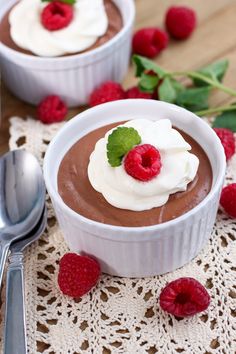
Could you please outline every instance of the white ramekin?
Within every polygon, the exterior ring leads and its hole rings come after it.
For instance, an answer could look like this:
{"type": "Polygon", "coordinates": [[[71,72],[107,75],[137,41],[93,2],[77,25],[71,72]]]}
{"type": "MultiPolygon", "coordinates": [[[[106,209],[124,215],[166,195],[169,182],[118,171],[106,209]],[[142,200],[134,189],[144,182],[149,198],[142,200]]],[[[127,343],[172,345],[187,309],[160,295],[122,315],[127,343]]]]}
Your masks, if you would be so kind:
{"type": "MultiPolygon", "coordinates": [[[[2,77],[7,86],[16,96],[25,101],[32,104],[36,104],[47,95],[54,94],[61,96],[67,103],[71,107],[86,104],[89,96],[95,87],[107,80],[113,80],[119,82],[123,80],[127,72],[130,60],[132,32],[135,14],[135,8],[133,0],[113,0],[120,10],[123,18],[124,25],[121,31],[109,41],[103,45],[93,50],[80,54],[63,57],[53,58],[46,58],[23,54],[7,47],[0,42],[0,62],[2,77]]],[[[0,7],[0,20],[6,12],[17,0],[5,1],[0,7]]]]}
{"type": "Polygon", "coordinates": [[[47,189],[51,197],[58,221],[67,243],[72,251],[89,254],[97,258],[101,264],[103,272],[115,275],[133,277],[141,277],[162,274],[182,266],[195,257],[206,243],[212,230],[216,215],[226,167],[225,156],[221,143],[214,131],[200,118],[188,111],[174,105],[159,101],[139,99],[140,100],[129,100],[117,101],[97,106],[80,114],[67,123],[59,132],[49,145],[44,162],[44,175],[47,189]],[[57,174],[61,160],[70,147],[83,136],[96,128],[115,122],[128,120],[142,118],[156,120],[167,118],[171,120],[174,125],[193,137],[202,147],[206,152],[210,160],[213,172],[213,183],[211,191],[203,201],[193,209],[185,214],[173,220],[157,225],[146,227],[121,227],[104,224],[90,220],[78,214],[69,208],[63,201],[57,191],[57,174]]]}

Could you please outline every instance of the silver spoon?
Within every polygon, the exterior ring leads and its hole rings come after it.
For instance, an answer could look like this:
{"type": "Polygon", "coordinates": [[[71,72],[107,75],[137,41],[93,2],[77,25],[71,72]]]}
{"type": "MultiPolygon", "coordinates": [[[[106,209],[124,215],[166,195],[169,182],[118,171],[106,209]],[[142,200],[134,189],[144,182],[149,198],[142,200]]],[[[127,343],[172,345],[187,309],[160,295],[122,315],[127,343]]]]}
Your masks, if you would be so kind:
{"type": "Polygon", "coordinates": [[[24,291],[23,260],[23,252],[25,248],[38,239],[42,234],[45,229],[47,221],[47,214],[46,207],[40,220],[36,227],[24,238],[12,244],[10,248],[11,253],[9,259],[9,264],[7,272],[6,293],[5,329],[4,334],[4,354],[26,354],[27,352],[26,330],[25,319],[25,306],[24,291]]]}
{"type": "Polygon", "coordinates": [[[41,169],[38,162],[34,156],[23,150],[17,150],[6,153],[0,160],[0,288],[1,286],[3,273],[7,255],[10,246],[13,241],[17,241],[32,230],[38,222],[44,208],[45,202],[45,188],[41,169]]]}

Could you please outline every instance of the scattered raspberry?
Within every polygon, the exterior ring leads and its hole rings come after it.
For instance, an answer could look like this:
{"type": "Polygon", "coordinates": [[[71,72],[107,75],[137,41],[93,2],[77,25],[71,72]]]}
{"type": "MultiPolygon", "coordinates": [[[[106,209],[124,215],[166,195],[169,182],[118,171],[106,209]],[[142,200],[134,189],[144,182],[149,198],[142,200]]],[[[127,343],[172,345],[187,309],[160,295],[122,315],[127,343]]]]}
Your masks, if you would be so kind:
{"type": "Polygon", "coordinates": [[[58,1],[54,1],[50,3],[43,9],[43,10],[41,14],[41,21],[43,25],[46,29],[50,31],[54,31],[59,30],[68,26],[72,20],[73,18],[73,6],[70,5],[63,2],[58,1]]]}
{"type": "Polygon", "coordinates": [[[221,205],[227,213],[227,214],[233,218],[236,218],[236,183],[233,183],[223,188],[221,195],[220,202],[221,205]]]}
{"type": "Polygon", "coordinates": [[[77,298],[82,296],[91,290],[91,288],[95,286],[98,281],[101,272],[99,263],[94,259],[87,256],[81,256],[74,253],[66,253],[61,259],[59,265],[58,283],[61,291],[66,295],[77,298]]]}
{"type": "Polygon", "coordinates": [[[235,140],[234,135],[232,131],[226,128],[214,128],[214,130],[221,141],[222,145],[223,145],[227,161],[234,155],[235,151],[235,140]]]}
{"type": "Polygon", "coordinates": [[[40,102],[37,108],[37,116],[40,121],[46,124],[49,124],[58,122],[62,121],[65,117],[67,113],[67,107],[65,103],[57,96],[55,95],[50,95],[52,96],[48,96],[40,102]]]}
{"type": "Polygon", "coordinates": [[[89,102],[90,106],[94,106],[107,102],[123,99],[125,99],[125,92],[120,84],[115,82],[109,81],[107,81],[94,90],[91,95],[90,98],[89,102]]]}
{"type": "Polygon", "coordinates": [[[124,167],[127,173],[134,178],[144,182],[150,180],[159,174],[162,166],[161,161],[161,157],[159,152],[153,145],[147,144],[142,144],[144,145],[139,145],[130,150],[126,156],[124,162],[124,167]]]}
{"type": "Polygon", "coordinates": [[[182,6],[174,6],[169,8],[166,14],[166,20],[165,18],[166,27],[168,31],[171,36],[177,39],[185,39],[189,37],[195,28],[197,23],[197,20],[195,12],[190,8],[182,6]]]}
{"type": "Polygon", "coordinates": [[[167,47],[168,43],[168,37],[167,33],[162,30],[158,28],[144,28],[139,30],[134,34],[133,39],[133,52],[150,58],[153,58],[158,54],[165,48],[167,47]]]}
{"type": "Polygon", "coordinates": [[[161,291],[160,298],[160,305],[162,309],[178,317],[183,317],[195,315],[197,313],[206,310],[209,305],[210,301],[210,297],[206,289],[196,280],[193,278],[188,277],[184,278],[180,278],[171,282],[161,291]]]}
{"type": "Polygon", "coordinates": [[[152,98],[152,94],[146,92],[142,92],[137,86],[131,88],[126,91],[126,98],[128,99],[141,98],[146,99],[150,99],[152,98]]]}

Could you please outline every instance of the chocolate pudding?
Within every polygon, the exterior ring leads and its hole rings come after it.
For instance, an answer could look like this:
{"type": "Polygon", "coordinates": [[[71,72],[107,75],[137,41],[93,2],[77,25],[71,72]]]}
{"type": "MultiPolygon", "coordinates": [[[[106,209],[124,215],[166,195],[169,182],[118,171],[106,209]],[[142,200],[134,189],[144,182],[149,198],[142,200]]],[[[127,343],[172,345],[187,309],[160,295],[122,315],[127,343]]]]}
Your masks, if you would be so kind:
{"type": "Polygon", "coordinates": [[[199,166],[198,171],[193,181],[189,183],[186,191],[172,194],[165,205],[148,210],[142,211],[133,211],[116,208],[109,204],[104,198],[102,194],[94,190],[89,181],[87,171],[90,156],[94,149],[96,142],[105,135],[107,131],[123,122],[120,122],[102,127],[93,131],[86,135],[71,147],[64,157],[60,165],[58,175],[58,190],[61,197],[65,203],[76,212],[89,219],[103,223],[113,225],[135,227],[155,225],[171,220],[186,213],[202,201],[210,191],[212,183],[212,169],[208,158],[206,154],[199,144],[190,136],[179,130],[184,139],[190,144],[192,148],[191,153],[195,154],[199,160],[199,166]]]}
{"type": "MultiPolygon", "coordinates": [[[[115,4],[110,0],[104,0],[105,9],[107,14],[109,23],[108,24],[108,28],[105,34],[97,39],[97,41],[91,46],[85,50],[79,53],[86,52],[96,48],[107,42],[111,39],[121,30],[123,26],[123,22],[121,14],[119,10],[115,4]]],[[[35,56],[36,55],[31,52],[23,49],[16,45],[12,39],[10,33],[10,26],[8,18],[11,8],[3,17],[0,23],[0,40],[3,44],[12,49],[22,53],[35,56]]],[[[67,54],[63,56],[73,55],[80,54],[78,53],[74,53],[72,54],[67,54]]]]}

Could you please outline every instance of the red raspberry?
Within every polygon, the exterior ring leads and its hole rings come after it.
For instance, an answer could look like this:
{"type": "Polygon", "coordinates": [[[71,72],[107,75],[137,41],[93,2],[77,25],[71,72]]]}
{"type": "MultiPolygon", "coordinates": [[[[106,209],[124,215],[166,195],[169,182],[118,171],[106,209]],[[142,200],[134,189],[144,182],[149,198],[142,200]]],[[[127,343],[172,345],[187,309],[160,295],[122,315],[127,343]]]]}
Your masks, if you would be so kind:
{"type": "Polygon", "coordinates": [[[63,2],[57,1],[53,1],[44,8],[41,14],[41,20],[42,24],[47,30],[52,31],[59,30],[68,26],[72,20],[73,18],[73,6],[70,5],[63,2]]]}
{"type": "Polygon", "coordinates": [[[147,144],[142,144],[144,145],[139,145],[130,150],[126,156],[124,162],[124,167],[127,173],[134,178],[144,182],[150,180],[159,174],[162,166],[161,161],[161,157],[159,152],[153,145],[147,144]]]}
{"type": "Polygon", "coordinates": [[[40,102],[37,108],[37,116],[40,121],[46,124],[49,124],[58,122],[62,121],[65,117],[67,113],[68,110],[66,105],[59,97],[55,95],[50,95],[52,96],[48,96],[40,102]]]}
{"type": "Polygon", "coordinates": [[[227,214],[233,218],[236,218],[236,183],[233,183],[223,188],[221,195],[220,202],[221,205],[227,213],[227,214]]]}
{"type": "Polygon", "coordinates": [[[99,263],[95,260],[87,256],[81,256],[74,253],[66,253],[61,259],[59,265],[58,283],[61,291],[66,295],[77,298],[82,296],[91,290],[97,283],[101,272],[99,263]]]}
{"type": "Polygon", "coordinates": [[[177,39],[185,39],[189,37],[195,28],[197,23],[197,20],[195,12],[190,8],[182,6],[174,6],[169,8],[166,14],[165,24],[168,31],[171,36],[177,39]]]}
{"type": "Polygon", "coordinates": [[[224,128],[214,128],[214,130],[221,141],[222,145],[223,145],[227,161],[234,155],[235,151],[235,140],[233,132],[231,130],[224,128]]]}
{"type": "Polygon", "coordinates": [[[131,88],[126,91],[126,98],[129,99],[141,98],[146,99],[150,99],[152,98],[152,94],[146,92],[142,92],[137,86],[131,88]]]}
{"type": "Polygon", "coordinates": [[[161,291],[160,298],[160,305],[162,309],[178,317],[183,317],[195,315],[197,313],[203,311],[207,309],[210,303],[210,297],[207,291],[196,279],[188,277],[184,278],[185,277],[177,279],[171,282],[161,291]]]}
{"type": "Polygon", "coordinates": [[[139,30],[134,34],[133,39],[133,52],[150,58],[153,58],[158,54],[165,48],[167,47],[169,39],[167,33],[162,30],[158,28],[144,28],[139,30]]]}
{"type": "Polygon", "coordinates": [[[118,100],[125,99],[125,92],[120,84],[115,82],[109,81],[107,81],[101,85],[93,91],[90,97],[89,104],[90,106],[94,106],[107,102],[118,100]]]}

